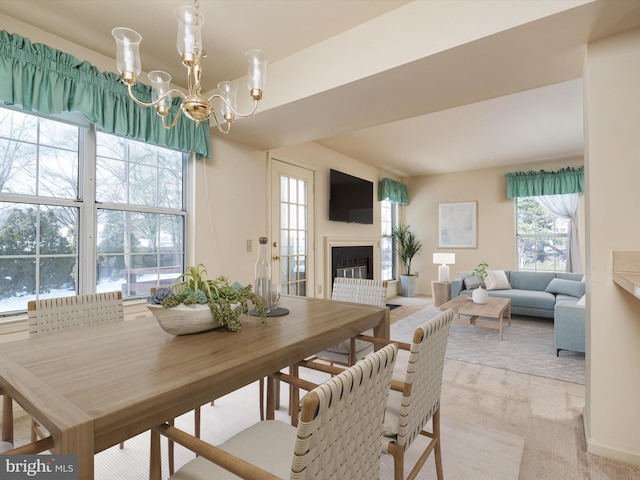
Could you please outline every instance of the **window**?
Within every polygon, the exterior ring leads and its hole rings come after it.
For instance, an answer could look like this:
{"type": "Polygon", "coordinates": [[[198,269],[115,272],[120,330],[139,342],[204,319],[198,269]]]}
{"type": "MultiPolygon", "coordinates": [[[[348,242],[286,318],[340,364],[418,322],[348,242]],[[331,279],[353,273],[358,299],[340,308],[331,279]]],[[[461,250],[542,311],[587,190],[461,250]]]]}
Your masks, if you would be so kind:
{"type": "Polygon", "coordinates": [[[147,295],[150,287],[171,283],[184,268],[186,154],[98,132],[94,127],[51,118],[45,118],[0,107],[0,316],[26,311],[27,301],[34,299],[122,289],[124,298],[147,295]]]}
{"type": "Polygon", "coordinates": [[[394,254],[394,240],[391,234],[397,225],[397,203],[386,200],[380,201],[381,211],[381,263],[382,261],[381,275],[383,281],[389,281],[395,279],[396,267],[396,257],[394,254]]]}
{"type": "Polygon", "coordinates": [[[566,270],[568,227],[568,220],[560,218],[548,211],[536,201],[534,197],[518,197],[516,201],[516,226],[517,262],[519,270],[526,270],[560,272],[566,270]]]}

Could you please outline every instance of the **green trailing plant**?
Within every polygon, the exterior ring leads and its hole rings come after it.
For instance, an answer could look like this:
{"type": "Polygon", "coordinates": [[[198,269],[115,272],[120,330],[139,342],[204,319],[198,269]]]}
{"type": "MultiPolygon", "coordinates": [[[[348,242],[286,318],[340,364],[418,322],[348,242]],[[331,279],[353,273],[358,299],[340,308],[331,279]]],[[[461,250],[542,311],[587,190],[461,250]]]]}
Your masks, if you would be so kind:
{"type": "Polygon", "coordinates": [[[411,263],[413,258],[422,249],[422,243],[417,238],[414,233],[410,230],[410,226],[400,224],[393,230],[392,235],[395,241],[395,245],[394,249],[404,267],[405,273],[407,275],[411,275],[411,263]]]}
{"type": "Polygon", "coordinates": [[[479,263],[477,267],[471,272],[473,276],[477,277],[481,282],[485,282],[484,281],[488,275],[487,269],[489,265],[488,264],[487,262],[483,261],[479,263]]]}
{"type": "Polygon", "coordinates": [[[262,299],[253,290],[251,285],[243,286],[238,282],[231,283],[227,277],[221,276],[214,279],[206,279],[204,276],[207,272],[203,264],[189,267],[173,282],[170,288],[158,288],[152,295],[147,298],[148,303],[159,305],[169,308],[182,304],[188,305],[205,304],[209,306],[216,319],[222,326],[231,331],[237,331],[241,329],[240,315],[249,313],[249,303],[253,304],[255,309],[262,319],[262,324],[266,323],[266,315],[262,299]]]}

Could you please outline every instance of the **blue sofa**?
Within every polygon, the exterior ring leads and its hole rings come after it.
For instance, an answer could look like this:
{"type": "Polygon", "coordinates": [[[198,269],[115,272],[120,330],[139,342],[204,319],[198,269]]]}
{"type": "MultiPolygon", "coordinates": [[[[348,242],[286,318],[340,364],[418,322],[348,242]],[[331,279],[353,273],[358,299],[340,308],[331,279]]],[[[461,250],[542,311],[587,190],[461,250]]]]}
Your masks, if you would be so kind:
{"type": "Polygon", "coordinates": [[[557,356],[559,356],[560,350],[567,350],[584,353],[585,351],[585,306],[573,301],[561,301],[556,304],[554,320],[554,337],[557,356]]]}
{"type": "MultiPolygon", "coordinates": [[[[500,290],[488,290],[489,296],[511,298],[512,313],[531,316],[554,318],[556,303],[566,301],[576,303],[584,293],[584,284],[581,280],[584,274],[578,273],[562,273],[504,270],[511,288],[500,290]]],[[[459,279],[452,281],[451,290],[452,299],[461,294],[471,295],[474,286],[478,283],[476,278],[472,276],[470,272],[462,272],[459,279]]]]}
{"type": "MultiPolygon", "coordinates": [[[[488,290],[489,296],[510,298],[512,313],[529,316],[553,318],[555,343],[558,355],[560,350],[585,351],[585,307],[577,304],[585,292],[585,284],[581,281],[584,275],[580,273],[563,273],[520,271],[512,271],[504,270],[511,289],[488,290]]],[[[451,286],[452,299],[459,295],[471,295],[473,289],[480,285],[478,279],[472,276],[470,272],[462,272],[459,279],[453,280],[451,286]]]]}

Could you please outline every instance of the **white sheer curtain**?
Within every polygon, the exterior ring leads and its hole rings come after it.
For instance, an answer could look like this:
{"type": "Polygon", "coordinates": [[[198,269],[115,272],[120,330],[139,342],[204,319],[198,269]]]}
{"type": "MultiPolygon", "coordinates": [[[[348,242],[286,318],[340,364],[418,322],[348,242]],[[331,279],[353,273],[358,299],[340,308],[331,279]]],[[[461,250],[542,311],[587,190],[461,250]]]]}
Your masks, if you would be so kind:
{"type": "Polygon", "coordinates": [[[568,272],[583,272],[583,268],[578,233],[577,209],[579,193],[572,193],[570,194],[546,195],[533,197],[537,202],[550,212],[559,217],[568,219],[567,250],[567,259],[566,264],[568,272]]]}

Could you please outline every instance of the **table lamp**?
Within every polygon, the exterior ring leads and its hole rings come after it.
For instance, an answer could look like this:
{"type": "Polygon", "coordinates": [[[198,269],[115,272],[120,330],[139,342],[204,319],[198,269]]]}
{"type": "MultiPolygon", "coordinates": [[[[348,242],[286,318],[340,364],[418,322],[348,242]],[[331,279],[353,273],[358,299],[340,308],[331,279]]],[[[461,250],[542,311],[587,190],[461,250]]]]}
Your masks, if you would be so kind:
{"type": "Polygon", "coordinates": [[[433,264],[441,264],[438,268],[438,281],[449,281],[449,264],[455,264],[455,253],[433,253],[433,264]]]}

